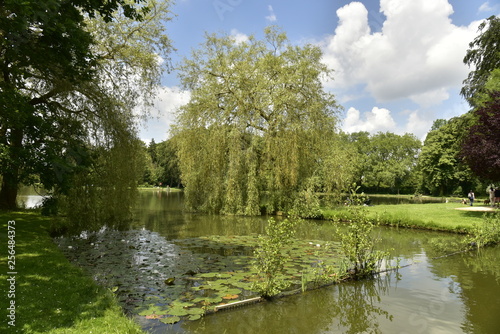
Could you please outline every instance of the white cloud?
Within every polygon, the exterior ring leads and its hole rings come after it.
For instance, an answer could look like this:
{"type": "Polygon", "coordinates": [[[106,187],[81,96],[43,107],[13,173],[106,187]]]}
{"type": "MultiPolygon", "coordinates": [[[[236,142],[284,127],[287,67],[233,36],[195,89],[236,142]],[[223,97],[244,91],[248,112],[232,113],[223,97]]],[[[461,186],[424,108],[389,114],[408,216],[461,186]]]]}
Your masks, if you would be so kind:
{"type": "Polygon", "coordinates": [[[175,119],[175,111],[181,106],[188,103],[191,95],[189,91],[184,91],[177,87],[161,87],[154,105],[155,110],[151,111],[151,118],[146,121],[140,134],[141,139],[145,142],[149,142],[153,137],[157,143],[158,142],[168,139],[168,132],[175,119]]]}
{"type": "Polygon", "coordinates": [[[328,37],[323,43],[325,63],[335,70],[335,81],[326,84],[331,88],[341,91],[348,91],[356,86],[363,85],[366,91],[378,101],[387,101],[408,98],[427,107],[434,104],[438,104],[449,97],[447,89],[459,87],[470,69],[462,63],[469,42],[476,36],[478,21],[467,27],[454,26],[450,19],[453,9],[447,0],[380,0],[381,11],[386,17],[380,32],[372,33],[369,26],[367,9],[361,2],[353,2],[337,10],[339,22],[334,34],[328,37]]]}
{"type": "Polygon", "coordinates": [[[410,95],[409,97],[412,101],[425,108],[432,106],[437,105],[441,102],[448,99],[450,95],[448,91],[449,90],[444,87],[422,93],[410,95]]]}
{"type": "Polygon", "coordinates": [[[343,130],[349,133],[362,131],[366,131],[372,133],[389,131],[394,132],[394,128],[396,127],[396,123],[392,117],[390,111],[384,108],[374,107],[370,112],[364,112],[362,117],[359,110],[352,107],[347,112],[344,122],[343,130]]]}
{"type": "Polygon", "coordinates": [[[375,107],[371,110],[363,113],[352,107],[347,112],[343,126],[343,130],[348,133],[364,131],[374,134],[378,132],[390,132],[402,135],[406,133],[412,133],[419,139],[424,140],[427,133],[432,126],[435,115],[431,112],[426,112],[418,110],[408,110],[401,112],[403,119],[400,126],[394,119],[389,109],[375,107]]]}
{"type": "Polygon", "coordinates": [[[498,8],[498,4],[492,6],[489,1],[487,1],[481,5],[478,10],[479,13],[486,12],[490,12],[494,11],[498,8]]]}
{"type": "Polygon", "coordinates": [[[270,22],[274,22],[277,21],[277,18],[275,14],[272,6],[270,5],[268,5],[268,8],[269,14],[270,15],[266,16],[266,20],[270,22]]]}
{"type": "Polygon", "coordinates": [[[240,32],[236,29],[232,29],[230,34],[233,39],[235,40],[236,44],[238,44],[246,42],[249,40],[249,36],[245,34],[240,32]]]}
{"type": "Polygon", "coordinates": [[[411,111],[408,117],[407,123],[404,130],[405,133],[411,133],[424,142],[426,135],[432,126],[433,122],[434,122],[432,118],[423,116],[421,112],[417,111],[411,111]]]}

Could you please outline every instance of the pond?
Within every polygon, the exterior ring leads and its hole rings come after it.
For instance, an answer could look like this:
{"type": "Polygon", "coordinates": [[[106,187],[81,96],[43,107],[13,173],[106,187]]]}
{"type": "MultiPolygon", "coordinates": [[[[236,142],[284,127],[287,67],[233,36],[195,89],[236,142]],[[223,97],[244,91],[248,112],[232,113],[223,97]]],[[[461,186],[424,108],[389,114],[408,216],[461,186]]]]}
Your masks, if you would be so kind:
{"type": "Polygon", "coordinates": [[[17,205],[21,208],[32,209],[41,206],[43,201],[43,195],[45,195],[45,191],[39,189],[35,189],[32,187],[22,186],[19,190],[17,198],[17,205]]]}
{"type": "MultiPolygon", "coordinates": [[[[477,253],[458,254],[444,257],[430,245],[433,240],[460,237],[449,234],[382,227],[376,231],[383,240],[384,247],[393,248],[392,257],[400,259],[401,269],[383,274],[373,280],[345,283],[312,290],[268,302],[255,303],[201,316],[200,305],[252,298],[257,295],[251,291],[250,277],[246,273],[252,253],[252,246],[258,234],[264,233],[267,219],[263,217],[247,218],[189,214],[182,211],[183,198],[181,193],[168,193],[164,191],[143,191],[140,195],[137,211],[138,219],[129,231],[104,231],[94,234],[84,234],[77,238],[58,238],[56,242],[71,260],[85,268],[97,281],[113,290],[127,313],[132,316],[150,333],[381,333],[497,333],[500,326],[500,247],[489,248],[477,253]]],[[[299,228],[296,249],[307,252],[309,262],[322,251],[334,253],[335,247],[327,249],[326,244],[335,245],[336,235],[330,223],[322,221],[308,221],[299,228]]],[[[301,263],[295,263],[289,269],[292,276],[294,271],[304,270],[301,263]]]]}
{"type": "Polygon", "coordinates": [[[405,204],[420,204],[439,203],[443,203],[447,201],[447,199],[438,197],[419,196],[411,195],[368,195],[370,203],[370,205],[382,205],[405,204]]]}

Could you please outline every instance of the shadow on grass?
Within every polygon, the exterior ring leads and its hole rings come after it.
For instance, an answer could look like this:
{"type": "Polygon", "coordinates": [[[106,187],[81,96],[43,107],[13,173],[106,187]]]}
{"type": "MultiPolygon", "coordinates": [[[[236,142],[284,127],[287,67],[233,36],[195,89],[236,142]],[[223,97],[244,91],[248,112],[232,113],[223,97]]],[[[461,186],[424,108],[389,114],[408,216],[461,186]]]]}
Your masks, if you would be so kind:
{"type": "Polygon", "coordinates": [[[485,216],[490,216],[496,214],[496,212],[494,211],[489,212],[479,211],[460,211],[460,215],[467,218],[482,218],[485,216]]]}
{"type": "Polygon", "coordinates": [[[15,327],[8,328],[9,324],[5,321],[6,315],[1,317],[0,332],[22,332],[27,333],[56,331],[64,328],[68,329],[78,323],[97,318],[103,317],[109,309],[119,310],[113,295],[108,291],[96,286],[92,279],[84,274],[82,270],[72,265],[58,249],[49,236],[46,229],[49,223],[48,219],[41,217],[35,213],[23,212],[0,212],[0,244],[2,248],[0,260],[0,286],[2,293],[0,308],[5,312],[11,300],[15,300],[16,310],[15,327]],[[16,285],[14,298],[6,298],[9,287],[7,283],[7,273],[14,270],[7,270],[7,260],[6,251],[8,242],[7,223],[10,219],[15,221],[15,248],[16,254],[15,271],[16,285]]]}

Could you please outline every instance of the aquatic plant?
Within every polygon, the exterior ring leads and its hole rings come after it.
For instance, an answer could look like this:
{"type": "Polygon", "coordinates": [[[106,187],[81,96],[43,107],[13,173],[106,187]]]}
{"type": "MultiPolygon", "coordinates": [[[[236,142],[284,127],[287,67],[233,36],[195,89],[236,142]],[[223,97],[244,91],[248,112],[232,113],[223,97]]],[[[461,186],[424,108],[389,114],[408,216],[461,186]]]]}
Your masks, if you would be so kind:
{"type": "Polygon", "coordinates": [[[291,220],[287,219],[281,220],[277,220],[270,218],[266,230],[267,235],[259,237],[259,244],[254,253],[255,258],[252,263],[257,270],[259,279],[254,285],[254,289],[258,291],[263,297],[268,298],[278,294],[289,286],[291,283],[283,278],[284,267],[288,257],[283,252],[283,248],[290,244],[295,233],[295,228],[296,220],[291,220]]]}
{"type": "Polygon", "coordinates": [[[368,277],[381,270],[381,265],[384,259],[389,258],[389,252],[375,249],[378,239],[373,236],[373,229],[377,224],[367,218],[366,211],[361,206],[353,206],[349,208],[351,218],[347,226],[347,230],[343,232],[338,231],[340,239],[341,249],[348,262],[348,273],[350,277],[357,278],[368,277]]]}
{"type": "Polygon", "coordinates": [[[464,240],[465,248],[479,248],[500,243],[500,214],[496,213],[494,214],[485,214],[482,222],[473,226],[470,230],[467,236],[464,240]]]}

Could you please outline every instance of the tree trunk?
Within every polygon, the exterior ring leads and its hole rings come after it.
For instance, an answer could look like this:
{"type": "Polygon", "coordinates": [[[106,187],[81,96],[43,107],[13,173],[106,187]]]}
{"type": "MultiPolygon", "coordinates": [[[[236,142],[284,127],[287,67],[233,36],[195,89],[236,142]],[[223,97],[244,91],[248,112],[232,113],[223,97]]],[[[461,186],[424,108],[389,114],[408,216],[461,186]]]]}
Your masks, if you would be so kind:
{"type": "Polygon", "coordinates": [[[3,174],[2,185],[0,191],[0,209],[9,210],[13,210],[17,208],[17,202],[16,202],[18,190],[17,176],[17,172],[8,172],[3,174]]]}
{"type": "Polygon", "coordinates": [[[19,169],[21,164],[20,157],[20,152],[22,148],[23,130],[19,128],[13,128],[11,131],[10,144],[7,140],[5,143],[10,146],[7,154],[11,156],[7,158],[6,170],[2,172],[2,180],[0,192],[0,209],[9,210],[13,210],[17,208],[17,201],[16,203],[19,183],[19,169]]]}

